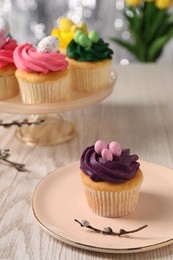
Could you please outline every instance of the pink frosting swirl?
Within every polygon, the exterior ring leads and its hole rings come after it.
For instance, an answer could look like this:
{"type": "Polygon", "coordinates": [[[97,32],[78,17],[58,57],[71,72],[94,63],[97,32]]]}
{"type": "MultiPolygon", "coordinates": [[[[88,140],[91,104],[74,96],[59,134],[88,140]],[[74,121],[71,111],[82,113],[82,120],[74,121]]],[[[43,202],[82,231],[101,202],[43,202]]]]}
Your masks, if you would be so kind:
{"type": "Polygon", "coordinates": [[[0,68],[2,68],[8,65],[9,64],[14,64],[13,55],[13,53],[14,51],[17,46],[16,41],[14,39],[6,38],[5,43],[1,48],[0,51],[0,68]]]}
{"type": "Polygon", "coordinates": [[[45,74],[49,72],[50,71],[61,71],[68,67],[68,62],[65,60],[66,56],[62,54],[58,53],[45,53],[37,52],[37,49],[31,44],[26,43],[26,44],[19,45],[15,50],[14,53],[14,60],[16,67],[20,70],[28,72],[45,73],[45,74]]]}

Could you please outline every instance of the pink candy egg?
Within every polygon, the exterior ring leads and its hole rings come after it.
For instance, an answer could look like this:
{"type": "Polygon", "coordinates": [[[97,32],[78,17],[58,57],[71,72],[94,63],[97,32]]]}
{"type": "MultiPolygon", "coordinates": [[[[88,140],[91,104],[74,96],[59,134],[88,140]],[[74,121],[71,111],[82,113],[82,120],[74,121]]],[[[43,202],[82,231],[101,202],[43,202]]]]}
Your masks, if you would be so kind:
{"type": "Polygon", "coordinates": [[[98,142],[97,140],[94,146],[95,151],[97,154],[101,154],[102,150],[105,148],[107,148],[107,144],[103,141],[102,140],[98,140],[98,142]]]}
{"type": "Polygon", "coordinates": [[[101,153],[102,157],[104,161],[112,161],[113,160],[113,156],[110,150],[106,148],[104,148],[101,153]]]}
{"type": "Polygon", "coordinates": [[[118,156],[120,156],[122,151],[121,145],[117,142],[115,141],[111,142],[109,145],[109,149],[113,155],[118,156]]]}
{"type": "Polygon", "coordinates": [[[4,30],[0,29],[0,49],[5,45],[6,39],[6,34],[4,30]]]}

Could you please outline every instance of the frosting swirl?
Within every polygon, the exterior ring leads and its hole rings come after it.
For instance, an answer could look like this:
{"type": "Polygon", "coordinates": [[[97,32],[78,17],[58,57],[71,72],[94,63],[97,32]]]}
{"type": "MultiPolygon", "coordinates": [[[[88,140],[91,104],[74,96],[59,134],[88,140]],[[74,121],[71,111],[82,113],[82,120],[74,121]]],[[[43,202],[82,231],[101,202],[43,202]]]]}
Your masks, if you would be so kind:
{"type": "Polygon", "coordinates": [[[44,73],[45,74],[49,72],[50,71],[61,71],[67,68],[68,64],[69,63],[65,60],[66,56],[57,52],[58,53],[45,53],[37,52],[37,49],[31,44],[26,43],[21,45],[20,45],[15,49],[14,54],[14,60],[16,67],[20,70],[28,72],[44,73]]]}
{"type": "Polygon", "coordinates": [[[0,49],[0,69],[10,64],[14,64],[13,55],[13,53],[15,49],[17,46],[16,41],[14,39],[6,38],[5,43],[0,49]]]}
{"type": "Polygon", "coordinates": [[[112,59],[112,57],[113,51],[108,47],[109,45],[110,44],[106,43],[101,39],[99,39],[98,42],[94,43],[92,43],[91,47],[87,48],[83,48],[80,44],[77,44],[73,39],[70,43],[67,48],[67,56],[72,59],[79,61],[100,61],[106,59],[112,59]]]}
{"type": "Polygon", "coordinates": [[[94,146],[90,146],[85,149],[81,157],[80,162],[80,167],[82,171],[92,179],[92,180],[97,182],[102,181],[113,183],[121,183],[134,177],[136,173],[139,168],[138,156],[136,155],[130,155],[130,149],[123,149],[121,155],[119,156],[113,156],[113,160],[111,161],[106,161],[100,156],[102,155],[97,154],[94,149],[94,146]]]}

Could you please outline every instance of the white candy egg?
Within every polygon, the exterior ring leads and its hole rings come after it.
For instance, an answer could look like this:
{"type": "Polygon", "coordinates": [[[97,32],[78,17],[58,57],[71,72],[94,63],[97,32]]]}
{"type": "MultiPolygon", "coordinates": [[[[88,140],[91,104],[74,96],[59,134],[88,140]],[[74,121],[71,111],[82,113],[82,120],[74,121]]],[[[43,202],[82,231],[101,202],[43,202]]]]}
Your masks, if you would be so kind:
{"type": "Polygon", "coordinates": [[[0,29],[4,30],[7,36],[10,32],[10,28],[8,23],[5,19],[0,17],[0,29]]]}
{"type": "Polygon", "coordinates": [[[38,43],[37,50],[37,52],[46,53],[54,53],[58,52],[59,46],[59,41],[57,37],[53,36],[48,36],[44,38],[38,43]]]}

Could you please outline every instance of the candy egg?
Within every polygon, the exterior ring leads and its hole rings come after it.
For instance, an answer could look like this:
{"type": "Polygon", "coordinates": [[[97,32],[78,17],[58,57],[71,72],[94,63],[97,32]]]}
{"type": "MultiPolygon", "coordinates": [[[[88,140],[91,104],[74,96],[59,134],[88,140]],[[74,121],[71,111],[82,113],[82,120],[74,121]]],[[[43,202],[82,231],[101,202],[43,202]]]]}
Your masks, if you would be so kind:
{"type": "Polygon", "coordinates": [[[107,148],[107,144],[103,141],[102,140],[98,140],[98,142],[97,140],[94,146],[94,149],[97,154],[101,154],[102,150],[105,148],[107,148]]]}
{"type": "Polygon", "coordinates": [[[101,153],[101,155],[104,161],[112,161],[113,160],[113,156],[110,150],[106,148],[104,148],[101,153]]]}
{"type": "Polygon", "coordinates": [[[70,32],[71,30],[71,28],[74,24],[70,19],[66,18],[61,18],[59,21],[59,29],[62,31],[66,32],[70,32]]]}
{"type": "Polygon", "coordinates": [[[89,32],[88,36],[91,40],[91,41],[95,43],[98,42],[99,38],[100,38],[98,33],[95,31],[93,30],[89,32]]]}
{"type": "Polygon", "coordinates": [[[5,45],[6,39],[6,34],[4,30],[0,29],[0,49],[5,45]]]}
{"type": "Polygon", "coordinates": [[[84,34],[87,34],[87,26],[84,22],[80,22],[77,27],[82,30],[84,34]]]}
{"type": "Polygon", "coordinates": [[[122,152],[122,150],[121,146],[118,142],[114,141],[109,144],[109,149],[113,155],[118,156],[120,156],[122,152]]]}
{"type": "Polygon", "coordinates": [[[88,38],[89,37],[84,34],[81,34],[78,39],[78,43],[84,48],[90,48],[92,44],[91,40],[88,38]]]}
{"type": "Polygon", "coordinates": [[[8,23],[5,19],[0,17],[0,29],[4,30],[7,36],[10,32],[10,28],[8,23]]]}
{"type": "Polygon", "coordinates": [[[73,33],[75,33],[76,29],[77,31],[77,26],[76,25],[72,25],[70,31],[73,33]]]}
{"type": "Polygon", "coordinates": [[[59,41],[57,37],[53,36],[50,36],[43,38],[39,43],[37,47],[37,52],[46,53],[54,53],[58,52],[59,45],[59,41]]]}
{"type": "Polygon", "coordinates": [[[76,43],[80,43],[77,41],[79,40],[79,36],[84,34],[83,33],[81,30],[76,30],[74,36],[74,40],[76,43]]]}

